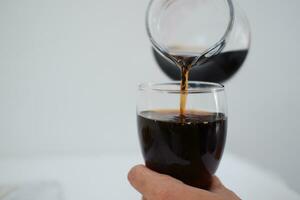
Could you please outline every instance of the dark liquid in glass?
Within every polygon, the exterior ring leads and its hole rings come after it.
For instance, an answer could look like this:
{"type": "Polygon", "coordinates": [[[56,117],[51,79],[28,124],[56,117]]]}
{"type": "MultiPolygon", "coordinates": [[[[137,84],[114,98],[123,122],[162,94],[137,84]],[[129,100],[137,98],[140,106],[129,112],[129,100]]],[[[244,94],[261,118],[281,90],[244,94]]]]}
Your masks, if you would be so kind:
{"type": "Polygon", "coordinates": [[[180,180],[189,185],[204,189],[209,189],[212,175],[215,173],[221,159],[226,139],[227,121],[226,116],[222,113],[214,113],[191,110],[185,110],[184,121],[182,121],[182,117],[179,110],[153,110],[149,111],[144,111],[138,114],[138,132],[142,151],[147,167],[157,172],[169,175],[180,180]]]}

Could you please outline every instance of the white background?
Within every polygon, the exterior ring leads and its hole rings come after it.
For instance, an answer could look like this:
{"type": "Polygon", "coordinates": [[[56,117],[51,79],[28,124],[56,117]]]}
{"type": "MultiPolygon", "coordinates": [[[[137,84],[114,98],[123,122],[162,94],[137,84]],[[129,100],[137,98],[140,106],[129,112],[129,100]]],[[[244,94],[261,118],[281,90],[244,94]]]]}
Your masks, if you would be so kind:
{"type": "MultiPolygon", "coordinates": [[[[139,152],[137,139],[135,113],[136,86],[138,82],[151,81],[164,81],[168,80],[157,67],[152,56],[144,25],[144,15],[148,1],[138,0],[117,1],[107,0],[26,0],[0,0],[0,159],[6,157],[43,157],[57,155],[99,155],[109,152],[113,153],[124,152],[139,152]]],[[[300,0],[262,0],[258,1],[240,0],[240,4],[247,13],[252,29],[252,46],[248,59],[238,74],[226,84],[229,108],[229,129],[226,150],[250,160],[278,175],[293,189],[300,193],[299,159],[300,143],[299,131],[300,91],[298,84],[300,70],[299,61],[300,0]]]]}

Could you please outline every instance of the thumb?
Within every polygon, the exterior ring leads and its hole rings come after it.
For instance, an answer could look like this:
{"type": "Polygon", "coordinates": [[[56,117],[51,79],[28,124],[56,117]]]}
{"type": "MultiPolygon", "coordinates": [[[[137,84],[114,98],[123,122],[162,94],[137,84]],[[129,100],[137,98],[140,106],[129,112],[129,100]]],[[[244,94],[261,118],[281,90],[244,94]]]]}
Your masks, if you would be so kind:
{"type": "Polygon", "coordinates": [[[184,184],[180,181],[169,176],[160,174],[153,171],[149,169],[142,165],[138,165],[133,167],[128,174],[128,179],[132,186],[144,196],[148,200],[153,200],[168,199],[177,200],[186,199],[193,200],[206,199],[210,198],[215,195],[207,191],[188,186],[184,184]]]}

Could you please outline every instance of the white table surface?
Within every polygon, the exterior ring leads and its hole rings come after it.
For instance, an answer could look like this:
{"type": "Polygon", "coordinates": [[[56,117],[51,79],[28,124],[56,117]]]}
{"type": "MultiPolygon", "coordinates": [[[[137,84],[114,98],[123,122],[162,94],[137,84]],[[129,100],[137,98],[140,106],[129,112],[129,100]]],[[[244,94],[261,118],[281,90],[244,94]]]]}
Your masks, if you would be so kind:
{"type": "MultiPolygon", "coordinates": [[[[126,154],[122,155],[118,154],[108,154],[95,157],[57,157],[38,159],[40,158],[14,158],[0,159],[0,186],[20,184],[33,183],[44,181],[51,181],[60,185],[63,193],[63,200],[80,200],[113,199],[139,200],[140,196],[136,191],[132,189],[127,181],[127,173],[131,166],[143,162],[139,154],[126,154]]],[[[242,199],[257,200],[283,200],[299,200],[300,196],[291,190],[277,177],[231,154],[225,154],[222,161],[217,174],[222,180],[224,184],[240,195],[242,199]]]]}

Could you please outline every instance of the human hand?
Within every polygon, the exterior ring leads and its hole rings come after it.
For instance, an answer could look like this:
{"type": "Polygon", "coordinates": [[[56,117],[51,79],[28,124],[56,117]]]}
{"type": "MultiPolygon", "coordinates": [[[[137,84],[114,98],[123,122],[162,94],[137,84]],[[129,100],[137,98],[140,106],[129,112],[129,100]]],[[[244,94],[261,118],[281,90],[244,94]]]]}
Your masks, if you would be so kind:
{"type": "Polygon", "coordinates": [[[129,171],[128,175],[128,179],[132,186],[143,195],[143,200],[240,200],[240,198],[234,193],[225,187],[215,175],[213,178],[211,187],[209,191],[196,188],[187,185],[180,181],[169,176],[157,173],[149,169],[142,165],[139,165],[134,167],[129,171]]]}

